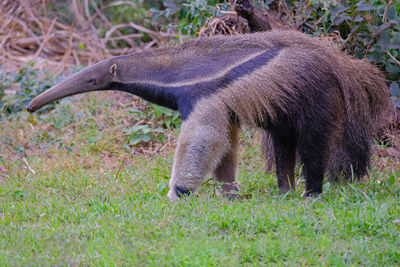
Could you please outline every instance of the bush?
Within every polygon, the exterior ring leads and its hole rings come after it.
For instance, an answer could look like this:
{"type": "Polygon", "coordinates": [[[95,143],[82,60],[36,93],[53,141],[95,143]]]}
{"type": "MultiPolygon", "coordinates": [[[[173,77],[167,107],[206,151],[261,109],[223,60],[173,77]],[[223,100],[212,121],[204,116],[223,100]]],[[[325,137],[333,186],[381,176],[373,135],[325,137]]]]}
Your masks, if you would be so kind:
{"type": "MultiPolygon", "coordinates": [[[[48,89],[55,84],[63,79],[63,75],[56,77],[50,72],[38,72],[29,67],[22,67],[18,73],[8,72],[8,73],[0,71],[0,118],[6,116],[10,116],[24,109],[27,104],[36,96],[48,89]],[[10,91],[6,95],[6,90],[10,91]]],[[[54,103],[46,106],[41,112],[44,112],[54,107],[54,103]]]]}
{"type": "Polygon", "coordinates": [[[188,0],[175,0],[173,1],[164,1],[162,9],[154,8],[149,9],[153,15],[153,22],[160,22],[162,17],[164,22],[165,21],[172,17],[175,18],[174,21],[170,22],[166,25],[167,28],[171,28],[183,34],[191,34],[197,35],[207,19],[210,17],[219,16],[221,15],[220,10],[225,10],[228,8],[228,4],[223,1],[207,0],[196,0],[192,1],[188,0]]]}
{"type": "MultiPolygon", "coordinates": [[[[390,83],[390,90],[396,107],[400,107],[400,92],[399,79],[400,57],[400,1],[364,0],[347,0],[341,1],[331,0],[321,1],[323,0],[300,1],[286,0],[292,19],[287,22],[301,22],[301,30],[314,35],[327,35],[335,32],[339,34],[342,39],[341,46],[349,53],[359,58],[366,58],[371,62],[377,65],[385,72],[390,83]]],[[[180,22],[175,25],[170,21],[167,27],[171,27],[185,34],[197,34],[208,17],[222,15],[219,11],[228,9],[227,1],[218,1],[196,0],[192,1],[173,0],[165,2],[158,8],[151,8],[153,23],[161,22],[165,23],[172,18],[180,22]]],[[[273,0],[256,0],[256,6],[268,9],[273,0]]]]}
{"type": "Polygon", "coordinates": [[[400,106],[399,72],[400,62],[400,2],[391,0],[387,1],[375,0],[353,0],[337,1],[315,1],[307,1],[309,6],[304,8],[304,1],[289,1],[293,12],[303,19],[302,30],[316,35],[321,34],[329,34],[335,32],[339,33],[343,41],[341,44],[343,49],[359,58],[366,58],[371,62],[377,65],[385,72],[390,83],[390,89],[396,106],[400,106]]]}

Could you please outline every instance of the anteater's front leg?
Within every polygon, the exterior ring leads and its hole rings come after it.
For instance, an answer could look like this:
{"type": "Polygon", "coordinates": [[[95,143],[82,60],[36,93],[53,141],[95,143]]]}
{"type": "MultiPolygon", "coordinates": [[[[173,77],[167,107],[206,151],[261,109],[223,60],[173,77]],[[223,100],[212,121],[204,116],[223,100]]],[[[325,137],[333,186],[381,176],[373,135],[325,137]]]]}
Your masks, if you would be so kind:
{"type": "Polygon", "coordinates": [[[171,180],[169,183],[170,189],[168,196],[173,200],[184,195],[187,195],[194,191],[201,182],[203,182],[207,175],[213,172],[218,166],[223,158],[230,151],[230,130],[229,115],[225,108],[220,106],[215,108],[211,105],[198,105],[187,120],[182,123],[181,132],[177,146],[171,180]]]}
{"type": "Polygon", "coordinates": [[[230,147],[227,153],[223,157],[221,161],[217,167],[214,172],[215,179],[217,183],[217,194],[221,195],[228,198],[233,199],[237,197],[239,190],[238,186],[236,182],[236,176],[238,161],[238,156],[239,138],[238,134],[239,132],[239,128],[233,121],[230,126],[230,147]]]}

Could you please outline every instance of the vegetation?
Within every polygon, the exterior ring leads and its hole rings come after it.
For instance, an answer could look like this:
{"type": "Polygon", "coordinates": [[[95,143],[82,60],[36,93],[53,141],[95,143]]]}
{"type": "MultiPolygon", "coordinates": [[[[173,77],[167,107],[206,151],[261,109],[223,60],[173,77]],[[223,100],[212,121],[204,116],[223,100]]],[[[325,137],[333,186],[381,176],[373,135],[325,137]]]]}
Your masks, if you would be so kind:
{"type": "MultiPolygon", "coordinates": [[[[399,164],[389,157],[375,163],[368,181],[354,184],[325,184],[324,194],[318,198],[303,201],[300,195],[304,187],[303,180],[298,180],[299,191],[279,196],[275,175],[266,175],[262,167],[264,163],[259,146],[260,136],[248,130],[242,134],[239,177],[243,194],[252,195],[249,199],[228,201],[215,195],[213,181],[206,182],[195,196],[173,203],[167,199],[168,181],[172,164],[174,141],[123,148],[129,142],[122,129],[141,121],[140,113],[132,112],[125,96],[113,95],[112,100],[107,93],[93,93],[86,96],[79,96],[77,101],[66,99],[50,112],[32,116],[26,113],[3,121],[0,133],[0,148],[2,152],[0,160],[0,265],[157,265],[215,265],[222,266],[263,264],[290,265],[379,265],[394,266],[400,264],[399,245],[400,207],[399,164]],[[122,107],[114,106],[120,101],[122,107]]],[[[167,129],[166,139],[176,140],[176,132],[167,129]]]]}
{"type": "MultiPolygon", "coordinates": [[[[323,35],[338,34],[339,40],[336,41],[348,52],[360,58],[366,57],[371,62],[380,66],[387,74],[390,84],[391,91],[396,106],[400,106],[399,72],[400,64],[400,2],[391,0],[355,0],[337,1],[333,0],[325,1],[313,0],[311,1],[286,1],[289,10],[286,19],[286,23],[292,26],[296,25],[301,30],[316,35],[323,35]]],[[[212,16],[220,16],[224,14],[219,11],[225,11],[230,9],[229,1],[201,0],[203,1],[171,0],[161,4],[159,1],[156,7],[142,6],[143,10],[149,9],[151,16],[151,25],[157,25],[164,29],[168,29],[181,34],[192,34],[197,35],[207,19],[212,16]]],[[[125,8],[122,13],[118,6],[115,10],[110,9],[111,17],[131,19],[132,10],[125,8]]],[[[261,1],[256,1],[258,8],[267,9],[273,1],[261,1]]],[[[124,21],[116,21],[117,24],[124,21]]]]}
{"type": "MultiPolygon", "coordinates": [[[[225,15],[227,11],[231,11],[234,1],[211,0],[129,1],[117,1],[106,3],[102,1],[78,1],[48,0],[44,1],[32,0],[27,3],[22,0],[5,0],[0,6],[3,18],[14,17],[10,20],[0,20],[4,28],[0,35],[6,41],[0,50],[7,60],[26,62],[26,54],[32,53],[34,59],[42,58],[58,58],[62,65],[55,68],[58,74],[63,69],[69,69],[72,64],[88,64],[109,56],[127,53],[140,49],[147,49],[153,46],[163,46],[168,43],[172,45],[185,39],[196,36],[209,17],[225,15]],[[32,42],[32,34],[41,36],[46,42],[32,42]],[[29,3],[28,9],[20,9],[29,3]],[[26,23],[20,23],[26,19],[26,23]],[[88,21],[92,24],[88,27],[88,21]]],[[[284,3],[282,23],[292,27],[316,35],[329,36],[349,53],[361,58],[365,57],[386,72],[395,106],[400,107],[399,69],[400,65],[400,2],[396,0],[352,0],[340,1],[332,0],[322,1],[318,0],[302,1],[287,0],[279,2],[284,3]]],[[[256,0],[257,8],[266,10],[277,1],[265,0],[256,0]]],[[[47,64],[60,64],[50,59],[47,64]]],[[[35,64],[41,69],[43,62],[35,64]]]]}
{"type": "MultiPolygon", "coordinates": [[[[42,43],[42,52],[37,55],[35,63],[10,71],[14,64],[28,55],[34,56],[41,46],[35,43],[26,46],[26,33],[13,24],[0,32],[9,34],[0,50],[5,60],[0,73],[0,266],[43,265],[211,265],[219,266],[256,265],[373,265],[400,266],[400,163],[396,158],[380,153],[392,149],[380,146],[374,153],[370,176],[364,181],[353,184],[325,184],[323,196],[307,200],[300,198],[305,184],[301,178],[301,166],[297,169],[298,191],[279,196],[275,174],[264,174],[259,133],[245,129],[241,136],[239,180],[243,194],[250,198],[231,201],[215,196],[215,183],[208,179],[194,196],[175,203],[170,202],[166,197],[176,141],[181,121],[177,112],[153,105],[122,92],[86,94],[65,99],[45,107],[33,115],[23,111],[24,106],[35,96],[64,78],[60,71],[75,65],[87,64],[105,56],[174,43],[195,36],[209,16],[219,16],[232,7],[223,1],[109,1],[72,1],[82,5],[71,8],[69,1],[31,1],[33,18],[16,4],[14,18],[26,18],[26,26],[43,39],[48,35],[48,43],[42,43]],[[96,32],[95,37],[82,30],[78,17],[91,22],[96,32]],[[57,61],[61,65],[50,65],[51,72],[46,70],[40,58],[57,61]],[[57,21],[51,29],[51,22],[56,16],[57,21]],[[87,15],[83,2],[88,2],[87,15]],[[65,36],[70,36],[69,46],[65,36]]],[[[399,3],[395,1],[339,1],[333,1],[286,1],[290,12],[286,16],[287,21],[312,34],[332,37],[348,51],[359,57],[366,57],[387,72],[393,97],[399,105],[399,3]]],[[[272,1],[256,1],[260,8],[268,8],[272,1]]],[[[11,6],[20,1],[3,1],[11,6]]],[[[0,12],[10,11],[0,5],[0,12]]],[[[82,66],[74,66],[72,72],[79,70],[82,66]]]]}
{"type": "Polygon", "coordinates": [[[386,72],[388,80],[390,80],[390,88],[396,107],[400,107],[399,71],[400,65],[400,2],[391,0],[387,1],[375,0],[346,0],[338,4],[334,1],[311,1],[309,8],[305,10],[300,0],[294,3],[296,10],[300,10],[300,17],[305,20],[302,26],[304,31],[312,31],[314,35],[338,33],[343,40],[339,42],[344,50],[360,58],[366,58],[371,62],[380,66],[382,70],[386,72]]]}

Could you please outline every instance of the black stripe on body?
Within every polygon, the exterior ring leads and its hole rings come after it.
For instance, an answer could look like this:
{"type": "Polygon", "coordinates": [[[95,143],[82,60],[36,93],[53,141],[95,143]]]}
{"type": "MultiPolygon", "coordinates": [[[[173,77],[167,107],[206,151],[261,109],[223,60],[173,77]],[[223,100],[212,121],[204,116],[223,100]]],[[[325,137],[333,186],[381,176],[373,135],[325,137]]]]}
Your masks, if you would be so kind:
{"type": "Polygon", "coordinates": [[[266,65],[271,60],[280,52],[281,48],[274,48],[263,53],[247,61],[240,65],[233,68],[224,75],[213,80],[209,81],[199,82],[187,85],[177,86],[160,85],[136,82],[127,84],[121,84],[117,83],[113,86],[115,90],[127,91],[153,103],[173,109],[178,110],[181,114],[183,120],[185,120],[190,114],[194,106],[199,99],[209,96],[221,89],[231,84],[240,78],[253,72],[261,67],[266,65]]]}

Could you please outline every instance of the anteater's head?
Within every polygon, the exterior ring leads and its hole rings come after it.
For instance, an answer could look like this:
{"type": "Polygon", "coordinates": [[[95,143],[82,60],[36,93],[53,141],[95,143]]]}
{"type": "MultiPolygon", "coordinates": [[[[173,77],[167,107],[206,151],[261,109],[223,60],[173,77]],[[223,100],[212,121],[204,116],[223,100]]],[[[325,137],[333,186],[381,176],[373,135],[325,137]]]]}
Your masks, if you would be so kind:
{"type": "Polygon", "coordinates": [[[43,106],[56,100],[69,96],[86,92],[104,90],[109,90],[117,78],[117,65],[113,59],[102,61],[90,67],[86,68],[79,72],[72,75],[65,80],[49,89],[33,99],[28,105],[26,109],[30,112],[33,112],[39,109],[43,106]]]}

